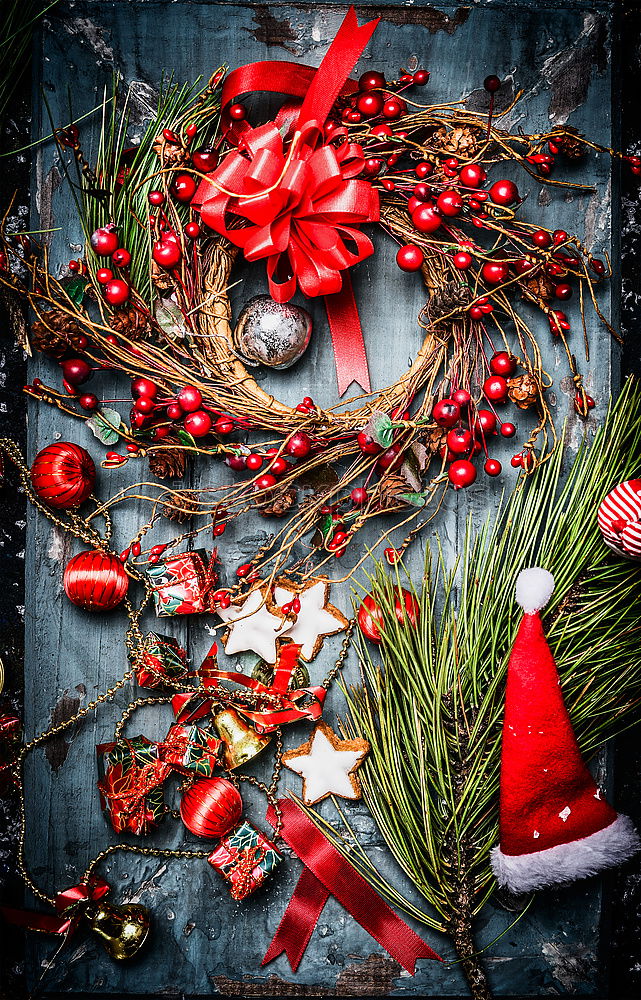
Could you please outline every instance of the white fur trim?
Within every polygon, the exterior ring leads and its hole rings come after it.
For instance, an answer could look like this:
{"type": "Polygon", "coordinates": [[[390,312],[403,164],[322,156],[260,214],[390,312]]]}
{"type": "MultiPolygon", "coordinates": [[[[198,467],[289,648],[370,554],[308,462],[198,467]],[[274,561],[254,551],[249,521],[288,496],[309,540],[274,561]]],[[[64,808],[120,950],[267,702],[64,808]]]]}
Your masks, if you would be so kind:
{"type": "Polygon", "coordinates": [[[491,851],[491,864],[499,885],[508,887],[514,893],[524,893],[560,883],[569,882],[596,874],[603,869],[616,866],[629,859],[641,849],[641,842],[632,822],[628,816],[620,814],[613,823],[589,836],[566,844],[562,844],[545,850],[517,856],[504,854],[498,845],[491,851]]]}
{"type": "Polygon", "coordinates": [[[537,567],[522,569],[516,580],[516,601],[523,609],[526,614],[533,614],[546,606],[552,595],[555,583],[553,575],[547,570],[537,567]]]}

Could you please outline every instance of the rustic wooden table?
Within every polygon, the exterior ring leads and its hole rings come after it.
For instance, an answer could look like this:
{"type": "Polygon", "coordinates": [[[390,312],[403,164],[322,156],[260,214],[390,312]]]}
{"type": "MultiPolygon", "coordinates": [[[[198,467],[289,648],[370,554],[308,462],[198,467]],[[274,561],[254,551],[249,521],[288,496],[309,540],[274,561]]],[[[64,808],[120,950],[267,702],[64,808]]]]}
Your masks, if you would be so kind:
{"type": "MultiPolygon", "coordinates": [[[[152,943],[134,964],[116,966],[93,941],[78,936],[56,963],[43,984],[47,993],[160,997],[211,995],[370,995],[455,996],[466,992],[457,967],[424,962],[410,979],[331,898],[296,976],[283,957],[262,971],[259,964],[299,874],[299,863],[289,860],[260,896],[234,904],[206,864],[172,863],[130,855],[110,862],[103,871],[121,901],[140,901],[152,909],[152,943]]],[[[612,66],[612,2],[477,0],[467,3],[363,3],[360,18],[378,13],[382,20],[359,66],[396,72],[399,66],[430,68],[429,102],[466,97],[472,106],[483,98],[482,79],[493,72],[525,95],[509,116],[513,128],[569,122],[604,145],[616,144],[612,66]]],[[[132,87],[132,124],[145,120],[163,71],[189,81],[224,62],[233,67],[257,59],[295,59],[317,66],[343,17],[345,4],[257,4],[177,0],[101,2],[63,2],[45,24],[35,55],[34,137],[50,131],[41,95],[45,94],[55,122],[85,113],[98,104],[115,68],[132,87]]],[[[119,615],[89,617],[62,598],[61,569],[74,550],[45,520],[29,515],[26,551],[26,644],[25,709],[28,737],[47,726],[52,716],[63,718],[114,682],[126,666],[119,615]]],[[[523,919],[503,936],[515,914],[489,905],[479,921],[479,942],[490,944],[486,962],[496,995],[602,994],[602,894],[599,882],[591,881],[561,892],[543,894],[523,919]]],[[[96,852],[116,839],[101,814],[95,787],[95,744],[110,738],[119,710],[134,693],[132,688],[113,706],[106,706],[68,738],[55,741],[28,766],[29,860],[36,879],[48,892],[70,883],[96,852]]],[[[399,376],[421,342],[416,316],[424,300],[419,281],[394,267],[394,246],[379,238],[376,255],[357,270],[355,284],[375,387],[399,376]]],[[[607,158],[593,158],[581,179],[595,184],[594,194],[556,194],[532,184],[524,211],[551,228],[583,229],[588,248],[618,252],[618,185],[607,158]]],[[[51,263],[60,267],[80,251],[82,240],[55,150],[50,143],[39,148],[34,168],[33,228],[63,227],[50,240],[51,263]]],[[[322,405],[335,401],[335,380],[322,312],[312,303],[316,331],[308,354],[293,371],[261,376],[273,392],[292,404],[309,392],[322,405]]],[[[500,480],[451,497],[437,524],[453,558],[465,516],[491,514],[502,487],[510,489],[515,478],[508,462],[500,480]]],[[[607,333],[591,325],[588,390],[601,402],[618,383],[619,363],[607,333]]],[[[46,407],[29,410],[29,456],[54,439],[69,436],[99,455],[88,430],[68,427],[63,417],[46,407]]],[[[407,890],[363,806],[355,805],[348,813],[378,867],[407,890]]],[[[544,361],[555,382],[549,394],[557,422],[572,416],[565,361],[550,340],[544,361]]],[[[234,567],[256,549],[268,530],[261,519],[225,541],[222,566],[234,567]]],[[[205,619],[198,617],[170,624],[197,664],[212,640],[205,619]]],[[[233,295],[234,315],[251,295],[266,290],[263,269],[239,267],[233,295]]],[[[156,708],[139,714],[128,732],[160,737],[169,725],[168,709],[156,708]]],[[[35,986],[53,946],[40,936],[28,946],[28,980],[35,986]]],[[[98,493],[111,492],[140,476],[132,467],[99,474],[98,493]]],[[[117,538],[128,539],[145,515],[134,504],[117,514],[117,538]]],[[[170,819],[148,842],[173,847],[186,841],[184,828],[170,819]]],[[[317,681],[331,661],[338,644],[330,642],[312,670],[317,681]]],[[[617,322],[617,296],[604,291],[601,306],[617,322]]],[[[210,468],[194,467],[188,484],[209,483],[210,468]]],[[[248,102],[257,121],[271,106],[257,96],[248,102]]],[[[346,587],[335,589],[333,600],[347,611],[351,597],[346,587]]],[[[427,932],[431,946],[448,957],[448,943],[427,932]]],[[[105,396],[123,394],[106,376],[100,382],[105,396]]],[[[341,711],[341,693],[332,691],[328,716],[341,711]]],[[[83,125],[83,137],[91,160],[93,129],[83,125]]],[[[570,449],[578,441],[579,424],[571,426],[570,449]]],[[[298,779],[289,774],[283,785],[299,790],[298,779]]],[[[289,744],[301,742],[301,729],[288,734],[289,744]]],[[[419,545],[413,556],[415,567],[423,562],[419,545]]]]}

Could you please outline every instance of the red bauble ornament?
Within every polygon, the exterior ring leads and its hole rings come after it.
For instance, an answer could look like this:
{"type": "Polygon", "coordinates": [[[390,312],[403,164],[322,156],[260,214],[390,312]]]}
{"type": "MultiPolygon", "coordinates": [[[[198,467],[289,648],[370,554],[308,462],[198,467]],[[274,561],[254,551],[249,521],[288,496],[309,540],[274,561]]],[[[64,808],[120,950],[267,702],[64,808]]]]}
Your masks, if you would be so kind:
{"type": "Polygon", "coordinates": [[[129,579],[118,557],[100,550],[88,550],[79,553],[70,560],[65,569],[63,577],[63,583],[66,594],[72,603],[89,611],[106,611],[115,608],[124,598],[128,590],[129,579]]]}
{"type": "Polygon", "coordinates": [[[384,87],[386,82],[383,74],[376,71],[370,71],[363,73],[359,79],[359,89],[364,92],[379,89],[384,87]]]}
{"type": "Polygon", "coordinates": [[[176,176],[171,186],[171,191],[175,198],[180,202],[187,203],[191,201],[195,195],[198,185],[198,181],[191,174],[181,173],[176,176]]]}
{"type": "Polygon", "coordinates": [[[219,158],[218,153],[213,149],[206,147],[202,147],[192,153],[192,162],[195,169],[203,173],[209,173],[213,171],[218,164],[219,158]]]}
{"type": "Polygon", "coordinates": [[[430,73],[426,70],[420,69],[413,74],[413,83],[418,86],[422,86],[426,85],[429,79],[430,73]]]}
{"type": "Polygon", "coordinates": [[[186,385],[178,392],[177,400],[184,412],[194,412],[200,408],[202,404],[202,396],[199,390],[195,386],[186,385]]]}
{"type": "Polygon", "coordinates": [[[450,398],[446,398],[434,404],[432,415],[438,425],[445,428],[451,428],[456,424],[460,417],[461,410],[459,404],[450,398]]]}
{"type": "Polygon", "coordinates": [[[113,226],[108,226],[97,229],[91,236],[90,243],[92,248],[97,256],[111,256],[118,247],[119,243],[117,232],[113,226]]]}
{"type": "Polygon", "coordinates": [[[561,283],[556,285],[555,294],[556,298],[560,300],[565,301],[571,298],[573,293],[571,285],[567,283],[561,283]]]}
{"type": "Polygon", "coordinates": [[[429,185],[421,182],[415,185],[412,192],[414,198],[421,202],[428,202],[431,198],[431,189],[429,185]]]}
{"type": "Polygon", "coordinates": [[[470,164],[462,167],[459,173],[459,181],[464,187],[477,188],[487,180],[487,175],[484,169],[478,164],[470,164]]]}
{"type": "Polygon", "coordinates": [[[450,465],[448,471],[448,477],[455,489],[465,488],[471,485],[475,482],[477,475],[476,468],[469,460],[459,459],[450,465]]]}
{"type": "Polygon", "coordinates": [[[365,454],[378,454],[382,449],[380,445],[370,435],[363,431],[358,434],[357,440],[360,450],[365,454]]]}
{"type": "Polygon", "coordinates": [[[84,448],[72,443],[61,441],[47,446],[38,453],[31,467],[31,480],[36,495],[51,507],[59,509],[72,509],[78,507],[90,494],[94,485],[96,472],[94,463],[90,455],[84,448]]]}
{"type": "Polygon", "coordinates": [[[518,189],[515,182],[505,179],[496,182],[489,188],[489,195],[491,199],[495,204],[503,206],[510,206],[520,200],[518,189]]]}
{"type": "Polygon", "coordinates": [[[88,411],[93,411],[98,407],[99,401],[96,395],[91,393],[81,395],[78,399],[79,405],[84,409],[88,411]]]}
{"type": "Polygon", "coordinates": [[[187,828],[195,835],[209,839],[216,839],[224,836],[237,824],[242,814],[243,805],[239,790],[223,776],[198,780],[186,790],[181,799],[180,808],[181,819],[187,828]]]}
{"type": "Polygon", "coordinates": [[[212,421],[208,413],[203,410],[196,410],[198,411],[188,413],[184,420],[184,428],[195,438],[203,437],[211,431],[212,421]]]}
{"type": "Polygon", "coordinates": [[[462,210],[464,203],[462,197],[458,191],[448,190],[441,193],[437,199],[436,206],[442,216],[453,217],[458,216],[462,210]]]}
{"type": "Polygon", "coordinates": [[[384,103],[382,111],[384,117],[390,120],[398,120],[407,110],[407,106],[404,100],[397,97],[392,97],[387,99],[384,103]]]}
{"type": "Polygon", "coordinates": [[[507,397],[508,386],[506,380],[502,376],[494,375],[485,380],[483,387],[483,392],[488,399],[497,402],[503,402],[507,397]]]}
{"type": "Polygon", "coordinates": [[[399,268],[406,272],[414,272],[420,270],[424,260],[424,255],[422,250],[417,246],[413,244],[408,244],[400,247],[396,255],[396,261],[399,268]]]}
{"type": "Polygon", "coordinates": [[[157,207],[163,204],[165,200],[165,195],[163,191],[157,190],[153,190],[148,193],[148,200],[150,204],[157,207]]]}
{"type": "Polygon", "coordinates": [[[128,300],[130,293],[130,287],[123,279],[114,279],[105,286],[105,297],[110,304],[115,306],[124,304],[128,300]]]}
{"type": "Polygon", "coordinates": [[[109,268],[99,268],[96,272],[96,279],[98,283],[102,284],[106,284],[112,280],[114,276],[113,271],[109,268]]]}
{"type": "Polygon", "coordinates": [[[482,268],[482,279],[488,284],[497,285],[503,283],[507,278],[509,274],[509,268],[507,264],[503,262],[486,262],[482,268]]]}
{"type": "Polygon", "coordinates": [[[195,222],[193,221],[186,224],[184,230],[186,236],[191,239],[196,239],[200,234],[200,226],[195,222]]]}
{"type": "MultiPolygon", "coordinates": [[[[358,609],[357,619],[360,630],[371,642],[379,645],[382,641],[382,632],[384,628],[384,618],[382,610],[372,595],[367,595],[358,609]]],[[[396,588],[395,593],[395,616],[400,625],[405,625],[408,621],[412,626],[416,626],[418,619],[420,607],[414,595],[403,588],[396,588]]]]}
{"type": "Polygon", "coordinates": [[[361,487],[357,487],[352,490],[350,495],[352,502],[355,506],[362,506],[367,502],[368,498],[368,494],[367,489],[361,487]]]}
{"type": "Polygon", "coordinates": [[[442,223],[441,217],[437,214],[433,205],[429,204],[419,204],[411,214],[412,223],[419,232],[431,233],[437,231],[440,227],[442,223]]]}
{"type": "Polygon", "coordinates": [[[513,423],[507,422],[503,422],[500,427],[500,432],[503,437],[509,438],[513,437],[516,433],[516,427],[513,423]]]}
{"type": "Polygon", "coordinates": [[[177,242],[171,241],[161,241],[155,242],[152,252],[152,256],[155,262],[160,266],[166,268],[175,268],[182,258],[182,251],[180,246],[177,242]]]}

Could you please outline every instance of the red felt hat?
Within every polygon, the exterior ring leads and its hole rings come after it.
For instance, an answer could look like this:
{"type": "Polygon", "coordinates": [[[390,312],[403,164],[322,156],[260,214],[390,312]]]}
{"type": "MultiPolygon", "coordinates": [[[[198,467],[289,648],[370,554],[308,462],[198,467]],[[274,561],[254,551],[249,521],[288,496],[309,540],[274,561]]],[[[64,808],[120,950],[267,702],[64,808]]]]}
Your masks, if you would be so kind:
{"type": "Polygon", "coordinates": [[[641,843],[629,817],[619,814],[604,800],[581,755],[565,704],[555,663],[543,630],[539,612],[548,603],[554,588],[554,578],[547,570],[532,568],[521,571],[516,581],[516,599],[524,611],[508,667],[502,750],[500,800],[500,843],[491,853],[492,867],[499,883],[517,894],[592,875],[605,868],[620,864],[639,850],[641,843]]]}

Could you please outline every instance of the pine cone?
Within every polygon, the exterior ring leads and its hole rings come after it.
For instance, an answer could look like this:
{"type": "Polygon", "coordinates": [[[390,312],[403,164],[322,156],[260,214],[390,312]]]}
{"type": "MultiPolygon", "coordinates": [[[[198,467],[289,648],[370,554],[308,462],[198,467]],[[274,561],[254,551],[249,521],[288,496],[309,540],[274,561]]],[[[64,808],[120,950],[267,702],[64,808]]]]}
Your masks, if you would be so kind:
{"type": "Polygon", "coordinates": [[[148,453],[150,471],[159,478],[164,479],[180,478],[184,475],[186,468],[186,454],[183,448],[177,447],[173,447],[170,449],[166,448],[160,449],[149,449],[148,453]]]}
{"type": "Polygon", "coordinates": [[[119,333],[132,341],[136,342],[142,339],[151,329],[151,325],[147,317],[133,306],[127,308],[117,309],[113,314],[111,318],[111,327],[115,333],[119,333]]]}
{"type": "Polygon", "coordinates": [[[163,506],[162,511],[163,516],[174,522],[181,524],[185,522],[195,513],[200,510],[199,499],[199,495],[196,491],[190,490],[172,492],[163,506]]]}
{"type": "Polygon", "coordinates": [[[558,148],[560,152],[570,160],[577,160],[582,158],[586,153],[587,148],[585,143],[579,133],[574,129],[568,126],[562,135],[554,137],[552,141],[558,148]]]}
{"type": "MultiPolygon", "coordinates": [[[[547,303],[552,302],[555,296],[555,285],[547,273],[543,269],[537,273],[526,279],[523,284],[540,302],[547,303]]],[[[527,299],[529,297],[523,296],[527,299]]]]}
{"type": "Polygon", "coordinates": [[[454,281],[450,281],[432,295],[426,307],[430,320],[435,323],[442,317],[448,315],[454,311],[460,311],[466,309],[472,298],[472,294],[468,286],[454,281]]]}
{"type": "Polygon", "coordinates": [[[260,514],[266,517],[270,516],[279,517],[284,517],[292,507],[296,501],[297,492],[295,487],[289,487],[279,492],[275,491],[271,491],[268,497],[263,503],[255,502],[260,514]]]}
{"type": "Polygon", "coordinates": [[[450,130],[444,127],[438,129],[431,138],[430,143],[432,146],[454,155],[462,155],[468,157],[474,156],[478,150],[478,144],[477,137],[473,131],[466,126],[457,126],[450,130]]]}
{"type": "Polygon", "coordinates": [[[36,321],[31,325],[30,342],[33,348],[55,358],[60,358],[69,347],[77,347],[83,334],[81,327],[62,310],[52,309],[44,315],[44,321],[36,321]]]}
{"type": "Polygon", "coordinates": [[[525,374],[508,379],[508,396],[520,409],[527,409],[535,404],[540,394],[540,386],[538,381],[532,373],[523,373],[525,374]]]}
{"type": "Polygon", "coordinates": [[[152,257],[151,265],[152,264],[151,276],[154,286],[161,291],[167,291],[174,288],[173,281],[168,271],[158,265],[152,257]]]}
{"type": "Polygon", "coordinates": [[[179,167],[185,165],[189,160],[189,155],[186,149],[181,145],[168,142],[161,133],[155,139],[153,145],[153,150],[159,158],[163,167],[179,167]]]}

